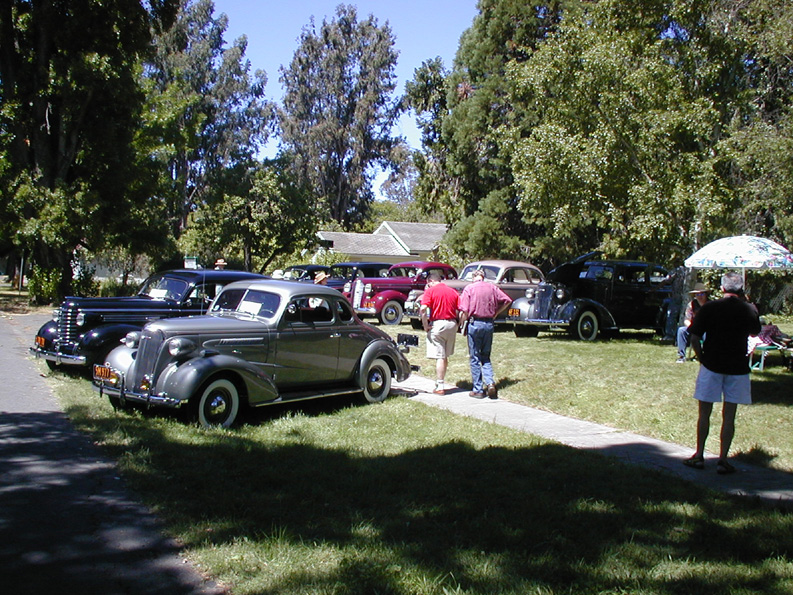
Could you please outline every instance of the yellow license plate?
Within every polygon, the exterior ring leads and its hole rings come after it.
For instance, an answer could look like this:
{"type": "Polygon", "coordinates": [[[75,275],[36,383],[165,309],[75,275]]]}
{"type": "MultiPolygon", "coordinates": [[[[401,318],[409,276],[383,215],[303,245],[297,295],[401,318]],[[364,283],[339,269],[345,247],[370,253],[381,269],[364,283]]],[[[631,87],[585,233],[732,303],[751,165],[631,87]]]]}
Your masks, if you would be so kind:
{"type": "Polygon", "coordinates": [[[115,378],[115,374],[112,369],[106,366],[100,365],[94,365],[93,372],[94,378],[102,380],[107,380],[115,378]]]}
{"type": "Polygon", "coordinates": [[[508,316],[511,317],[519,317],[520,315],[520,310],[516,308],[510,308],[508,312],[508,316]]]}
{"type": "Polygon", "coordinates": [[[45,347],[46,342],[45,338],[40,336],[36,336],[35,338],[35,342],[37,346],[41,347],[45,347]]]}

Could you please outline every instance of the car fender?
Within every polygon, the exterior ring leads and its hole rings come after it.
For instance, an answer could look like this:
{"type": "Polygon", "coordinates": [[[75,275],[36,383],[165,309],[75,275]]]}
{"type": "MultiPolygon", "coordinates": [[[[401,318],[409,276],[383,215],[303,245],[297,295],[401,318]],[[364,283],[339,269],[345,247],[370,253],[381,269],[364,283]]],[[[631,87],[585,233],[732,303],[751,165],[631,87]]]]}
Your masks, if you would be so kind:
{"type": "Polygon", "coordinates": [[[560,321],[571,323],[583,312],[588,310],[593,311],[597,314],[602,329],[607,330],[616,329],[617,325],[611,313],[600,303],[587,298],[576,298],[560,306],[555,318],[560,321]]]}
{"type": "Polygon", "coordinates": [[[118,346],[128,333],[140,330],[140,326],[125,324],[114,324],[98,326],[80,336],[78,347],[81,353],[88,352],[98,354],[118,346]]]}
{"type": "Polygon", "coordinates": [[[57,321],[50,320],[41,326],[38,332],[37,331],[37,336],[45,338],[45,344],[47,348],[52,348],[53,340],[58,334],[57,321]]]}
{"type": "Polygon", "coordinates": [[[393,300],[398,301],[402,306],[408,297],[405,294],[396,290],[385,290],[375,294],[372,299],[374,300],[376,310],[379,312],[387,302],[393,300]]]}
{"type": "MultiPolygon", "coordinates": [[[[358,386],[362,388],[365,382],[365,376],[366,372],[373,361],[378,358],[382,358],[389,363],[393,376],[396,371],[397,381],[403,381],[407,376],[400,365],[399,356],[401,355],[393,344],[389,340],[382,339],[376,340],[369,344],[362,354],[356,375],[356,382],[358,386]]],[[[409,375],[409,366],[407,372],[409,375]]]]}
{"type": "Polygon", "coordinates": [[[244,385],[238,387],[249,403],[253,405],[278,399],[278,390],[271,377],[254,364],[228,355],[214,354],[172,363],[161,373],[157,381],[156,390],[157,394],[165,394],[169,397],[185,401],[190,399],[210,377],[226,374],[241,380],[244,385]]]}

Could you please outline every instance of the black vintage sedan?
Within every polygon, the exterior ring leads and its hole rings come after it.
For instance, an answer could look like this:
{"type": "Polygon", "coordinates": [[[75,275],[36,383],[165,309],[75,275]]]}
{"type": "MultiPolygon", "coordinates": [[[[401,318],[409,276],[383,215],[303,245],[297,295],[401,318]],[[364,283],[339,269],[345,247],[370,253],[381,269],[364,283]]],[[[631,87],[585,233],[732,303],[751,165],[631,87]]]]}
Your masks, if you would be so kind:
{"type": "Polygon", "coordinates": [[[525,296],[513,301],[508,312],[507,322],[513,323],[516,336],[536,336],[540,330],[566,330],[575,338],[582,340],[594,340],[601,332],[611,334],[623,329],[653,329],[659,332],[664,329],[671,293],[666,269],[654,263],[625,260],[600,260],[600,252],[592,252],[558,267],[546,275],[546,281],[527,290],[525,296]]]}
{"type": "MultiPolygon", "coordinates": [[[[358,392],[369,402],[380,402],[388,396],[392,377],[403,382],[410,374],[411,368],[404,354],[410,347],[399,345],[387,334],[361,321],[344,295],[329,287],[284,281],[242,281],[226,286],[213,302],[208,315],[186,318],[156,321],[126,336],[126,344],[109,353],[106,364],[94,366],[94,383],[117,407],[133,402],[154,406],[184,408],[203,426],[231,426],[243,408],[358,392]]],[[[403,336],[406,343],[417,344],[417,336],[403,336]]]]}
{"type": "Polygon", "coordinates": [[[227,283],[247,279],[264,279],[262,275],[241,271],[225,270],[182,269],[155,273],[143,282],[135,296],[99,298],[68,297],[53,314],[53,320],[43,325],[35,336],[35,344],[30,350],[36,357],[45,359],[50,367],[61,365],[90,367],[95,363],[103,363],[106,355],[131,331],[140,329],[147,323],[157,319],[205,314],[212,300],[227,283]]]}

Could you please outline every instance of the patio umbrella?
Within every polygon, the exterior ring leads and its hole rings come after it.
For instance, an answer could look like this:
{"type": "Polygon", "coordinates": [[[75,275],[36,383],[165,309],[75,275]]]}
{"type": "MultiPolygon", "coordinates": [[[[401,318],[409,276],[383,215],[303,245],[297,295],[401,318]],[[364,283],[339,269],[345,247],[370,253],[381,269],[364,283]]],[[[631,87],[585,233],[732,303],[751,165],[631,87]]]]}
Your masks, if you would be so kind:
{"type": "Polygon", "coordinates": [[[742,235],[722,238],[708,244],[690,256],[684,263],[687,268],[784,269],[793,269],[793,254],[784,247],[771,240],[754,236],[742,235]]]}
{"type": "Polygon", "coordinates": [[[721,238],[712,242],[697,251],[684,261],[684,265],[689,268],[701,269],[708,268],[741,269],[745,278],[745,269],[793,269],[793,254],[784,247],[774,241],[764,238],[746,235],[721,238]]]}

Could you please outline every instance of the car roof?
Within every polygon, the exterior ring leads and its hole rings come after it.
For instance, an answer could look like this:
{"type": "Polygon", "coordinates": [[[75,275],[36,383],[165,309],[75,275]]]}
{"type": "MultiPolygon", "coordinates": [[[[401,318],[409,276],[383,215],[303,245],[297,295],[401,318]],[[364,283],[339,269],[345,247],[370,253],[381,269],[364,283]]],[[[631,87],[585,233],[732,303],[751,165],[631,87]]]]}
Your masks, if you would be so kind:
{"type": "Polygon", "coordinates": [[[425,268],[429,266],[437,266],[447,268],[454,268],[447,264],[430,261],[406,261],[391,265],[391,268],[402,267],[408,267],[425,268]]]}
{"type": "Polygon", "coordinates": [[[341,262],[331,265],[331,267],[336,266],[361,267],[388,267],[392,266],[392,263],[381,262],[361,261],[350,261],[348,262],[341,262]]]}
{"type": "Polygon", "coordinates": [[[530,263],[522,261],[518,261],[498,259],[489,259],[487,260],[476,261],[466,264],[464,268],[472,266],[478,266],[476,267],[485,266],[510,267],[527,267],[536,269],[540,268],[530,263]]]}
{"type": "Polygon", "coordinates": [[[266,279],[264,275],[246,271],[241,271],[226,269],[176,269],[160,271],[154,274],[165,275],[173,278],[177,278],[192,282],[199,280],[221,283],[229,283],[237,280],[250,279],[266,279]]]}
{"type": "Polygon", "coordinates": [[[287,300],[294,296],[305,295],[324,295],[337,298],[343,298],[342,294],[334,288],[319,284],[309,283],[300,283],[288,280],[264,279],[257,280],[250,280],[240,281],[227,285],[223,290],[234,289],[251,289],[269,292],[279,294],[287,300]]]}

